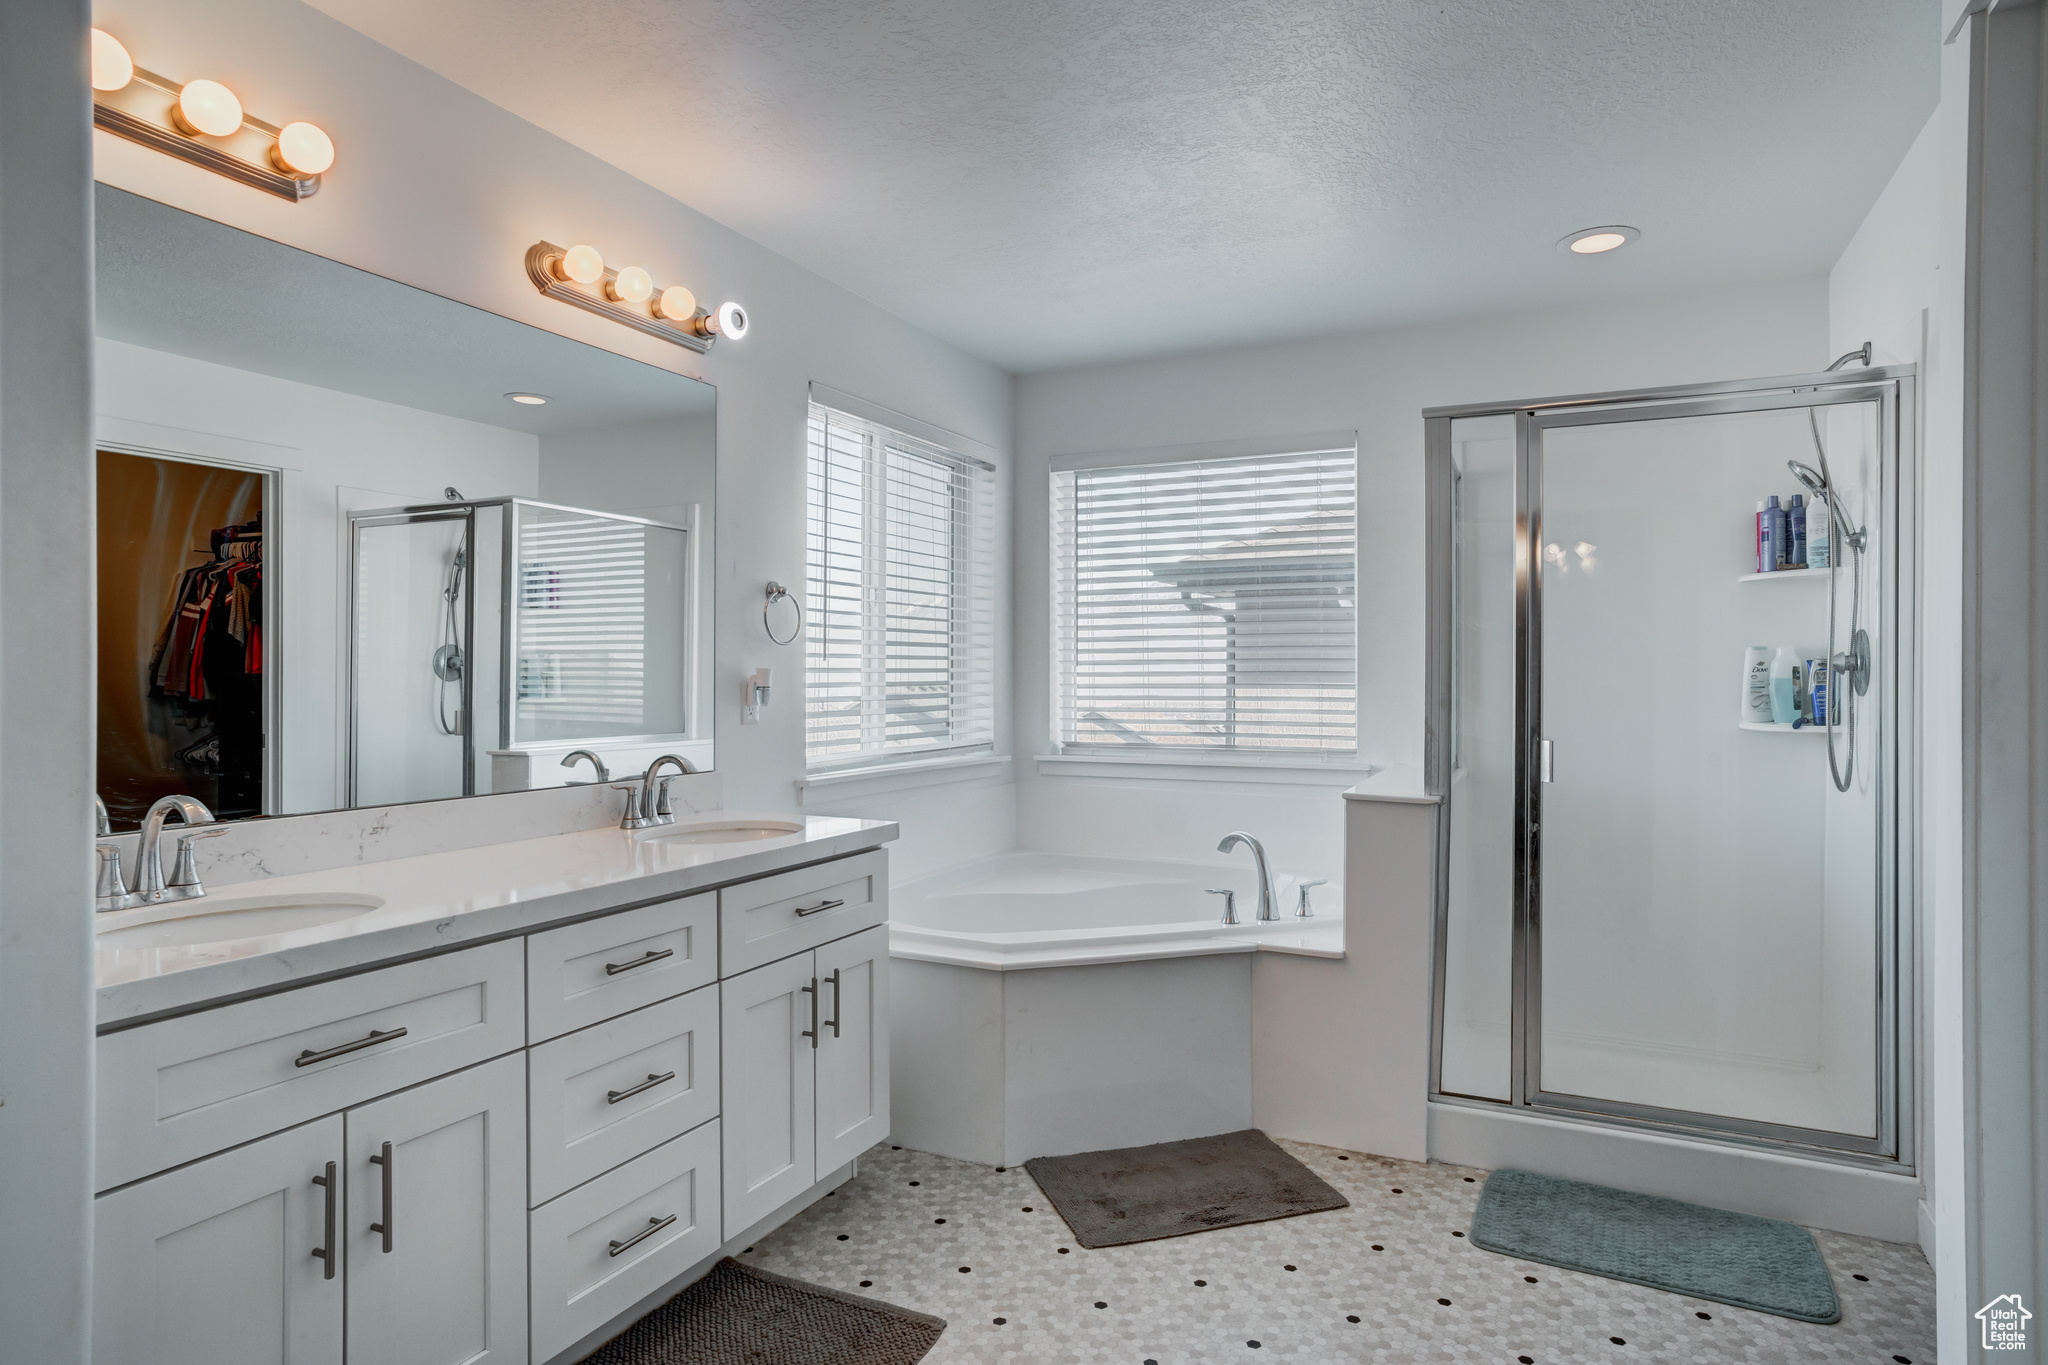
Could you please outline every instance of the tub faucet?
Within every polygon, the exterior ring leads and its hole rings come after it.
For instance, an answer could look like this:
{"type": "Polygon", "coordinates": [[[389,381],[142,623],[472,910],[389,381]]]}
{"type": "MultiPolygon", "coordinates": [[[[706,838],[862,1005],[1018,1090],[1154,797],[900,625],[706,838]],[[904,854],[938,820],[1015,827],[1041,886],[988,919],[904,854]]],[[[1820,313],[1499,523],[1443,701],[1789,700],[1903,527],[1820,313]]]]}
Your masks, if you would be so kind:
{"type": "Polygon", "coordinates": [[[1238,831],[1226,835],[1217,847],[1219,852],[1228,853],[1240,844],[1249,846],[1255,859],[1258,882],[1257,920],[1263,922],[1277,921],[1279,917],[1274,904],[1273,884],[1265,851],[1258,839],[1246,832],[1238,831]]]}

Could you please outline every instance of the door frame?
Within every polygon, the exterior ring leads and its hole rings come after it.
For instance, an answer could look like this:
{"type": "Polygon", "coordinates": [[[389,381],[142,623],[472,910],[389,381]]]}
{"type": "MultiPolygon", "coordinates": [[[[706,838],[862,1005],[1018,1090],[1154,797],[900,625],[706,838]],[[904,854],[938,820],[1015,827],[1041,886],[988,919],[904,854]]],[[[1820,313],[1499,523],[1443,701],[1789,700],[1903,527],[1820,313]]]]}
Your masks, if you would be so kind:
{"type": "Polygon", "coordinates": [[[1428,677],[1425,758],[1427,790],[1443,802],[1438,828],[1429,1100],[1655,1131],[1906,1172],[1914,1162],[1915,877],[1912,840],[1900,837],[1914,787],[1914,673],[1913,566],[1917,557],[1917,367],[1908,365],[1424,410],[1428,523],[1428,677]],[[1870,1138],[1544,1091],[1540,1087],[1541,919],[1536,748],[1541,711],[1541,502],[1539,496],[1543,435],[1548,429],[1868,402],[1878,403],[1880,491],[1872,519],[1878,532],[1878,663],[1886,683],[1875,719],[1878,791],[1879,997],[1875,1033],[1879,1093],[1877,1137],[1870,1138]],[[1510,1004],[1510,1085],[1507,1099],[1446,1093],[1442,1087],[1453,800],[1457,620],[1454,421],[1487,416],[1512,416],[1515,426],[1515,736],[1510,1004]]]}

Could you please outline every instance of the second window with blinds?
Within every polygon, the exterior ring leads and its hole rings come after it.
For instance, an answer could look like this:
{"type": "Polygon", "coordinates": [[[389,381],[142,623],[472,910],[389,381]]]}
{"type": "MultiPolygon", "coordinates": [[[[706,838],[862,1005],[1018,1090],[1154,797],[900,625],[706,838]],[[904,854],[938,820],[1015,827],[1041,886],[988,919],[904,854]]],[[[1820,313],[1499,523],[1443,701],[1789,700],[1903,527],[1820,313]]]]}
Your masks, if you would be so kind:
{"type": "Polygon", "coordinates": [[[1251,454],[1139,453],[1054,460],[1051,479],[1055,722],[1059,754],[1076,756],[1342,765],[1355,762],[1357,750],[1356,451],[1349,446],[1251,454]]]}
{"type": "Polygon", "coordinates": [[[812,774],[909,764],[991,751],[994,737],[993,470],[986,463],[869,420],[813,403],[809,418],[807,548],[809,613],[806,692],[807,766],[812,774]]]}

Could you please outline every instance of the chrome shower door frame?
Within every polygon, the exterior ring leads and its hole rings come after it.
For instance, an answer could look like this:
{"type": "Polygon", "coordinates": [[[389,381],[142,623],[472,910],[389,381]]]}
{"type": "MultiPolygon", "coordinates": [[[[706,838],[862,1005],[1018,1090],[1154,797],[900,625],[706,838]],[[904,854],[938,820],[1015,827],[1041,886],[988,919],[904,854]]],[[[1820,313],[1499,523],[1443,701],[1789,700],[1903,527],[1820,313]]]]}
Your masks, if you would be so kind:
{"type": "Polygon", "coordinates": [[[1429,536],[1427,781],[1443,805],[1438,825],[1430,1100],[1697,1137],[1899,1171],[1913,1168],[1914,1114],[1903,1098],[1913,1095],[1914,935],[1912,845],[1900,836],[1913,783],[1913,632],[1911,568],[1916,537],[1915,366],[1897,367],[1425,410],[1429,536]],[[1547,1091],[1541,1088],[1542,844],[1538,745],[1541,740],[1542,440],[1549,429],[1859,403],[1877,405],[1879,486],[1872,528],[1877,536],[1879,706],[1876,713],[1877,899],[1876,1137],[1837,1133],[1547,1091]],[[1448,954],[1453,764],[1456,608],[1454,420],[1509,415],[1515,422],[1514,777],[1509,1099],[1445,1093],[1442,1071],[1448,954]]]}
{"type": "MultiPolygon", "coordinates": [[[[365,528],[442,521],[462,522],[462,553],[467,564],[475,565],[475,506],[466,502],[391,510],[375,510],[349,514],[346,602],[346,676],[347,689],[344,785],[344,807],[357,807],[358,672],[357,641],[357,581],[361,531],[365,528]]],[[[475,639],[475,575],[471,571],[463,576],[463,635],[465,659],[460,686],[462,726],[462,796],[475,795],[473,671],[467,660],[469,643],[475,639]]]]}

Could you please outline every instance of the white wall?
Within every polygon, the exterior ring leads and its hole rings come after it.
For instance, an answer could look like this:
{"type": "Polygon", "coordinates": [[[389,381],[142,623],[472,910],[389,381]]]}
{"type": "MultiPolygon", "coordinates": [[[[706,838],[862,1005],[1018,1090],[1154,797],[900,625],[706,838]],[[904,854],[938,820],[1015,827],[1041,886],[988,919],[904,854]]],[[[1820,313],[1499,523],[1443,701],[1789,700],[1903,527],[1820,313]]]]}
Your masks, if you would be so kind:
{"type": "Polygon", "coordinates": [[[75,1365],[89,1360],[90,1188],[93,1076],[89,847],[93,782],[92,583],[91,330],[92,285],[85,6],[73,0],[7,0],[0,8],[0,376],[0,711],[0,1039],[0,1299],[0,1349],[9,1359],[75,1365]]]}
{"type": "MultiPolygon", "coordinates": [[[[113,341],[99,340],[96,403],[102,437],[146,446],[156,453],[249,460],[281,469],[281,517],[266,582],[282,595],[276,633],[267,643],[267,666],[285,680],[280,736],[285,774],[277,810],[322,811],[342,805],[346,647],[340,608],[346,581],[345,515],[348,510],[441,501],[443,487],[452,484],[475,496],[534,495],[538,487],[539,440],[532,435],[113,341]]],[[[428,744],[432,733],[425,709],[406,707],[418,723],[408,740],[428,744]]],[[[459,745],[449,780],[460,783],[459,745]]],[[[423,620],[420,627],[432,635],[436,622],[423,620]]]]}
{"type": "MultiPolygon", "coordinates": [[[[769,645],[759,615],[766,581],[803,582],[804,435],[810,382],[817,381],[982,442],[998,451],[997,521],[1008,519],[1011,379],[632,178],[293,0],[101,0],[93,21],[118,35],[142,65],[180,80],[203,74],[229,84],[256,118],[314,120],[333,135],[339,155],[317,198],[293,205],[109,135],[95,135],[96,175],[124,189],[711,383],[719,388],[718,661],[716,734],[718,774],[695,784],[697,797],[720,788],[729,807],[790,810],[803,767],[802,708],[783,690],[758,726],[738,726],[739,679],[761,664],[792,678],[802,669],[797,647],[769,645]],[[705,300],[740,299],[754,317],[751,335],[701,356],[540,296],[523,274],[523,252],[540,239],[593,242],[614,261],[640,261],[663,283],[685,283],[705,300]]],[[[881,798],[831,807],[893,816],[939,807],[940,822],[928,829],[905,816],[905,862],[953,860],[1010,844],[1009,794],[999,779],[947,784],[941,802],[881,798]]],[[[1007,532],[997,547],[998,572],[1007,578],[1007,532]]]]}
{"type": "Polygon", "coordinates": [[[1827,343],[1825,280],[1813,277],[1591,307],[1521,314],[1024,376],[1017,384],[1017,733],[1020,841],[1028,846],[1211,860],[1220,834],[1244,824],[1266,839],[1275,858],[1290,870],[1342,867],[1342,780],[1319,787],[1111,780],[1039,773],[1028,756],[1048,753],[1051,740],[1047,467],[1053,455],[1340,430],[1358,431],[1360,467],[1360,747],[1363,760],[1386,765],[1421,762],[1424,700],[1424,507],[1421,409],[1430,406],[1796,372],[1819,367],[1827,343]]]}

